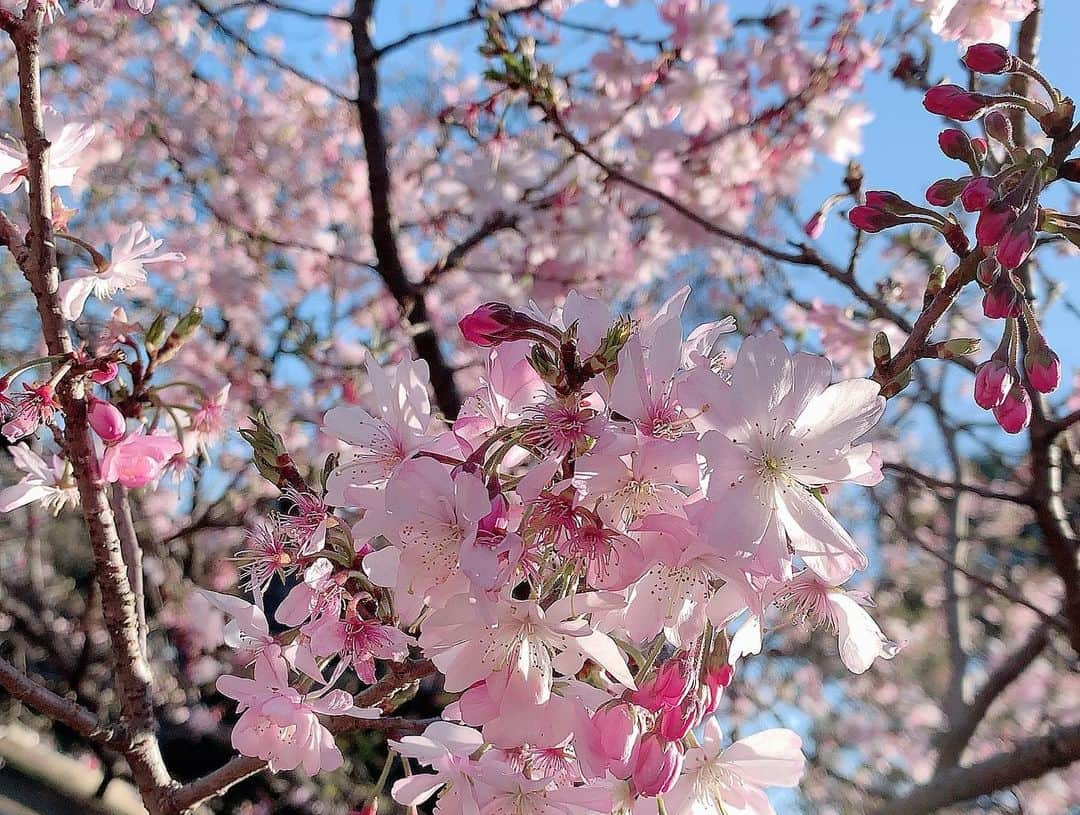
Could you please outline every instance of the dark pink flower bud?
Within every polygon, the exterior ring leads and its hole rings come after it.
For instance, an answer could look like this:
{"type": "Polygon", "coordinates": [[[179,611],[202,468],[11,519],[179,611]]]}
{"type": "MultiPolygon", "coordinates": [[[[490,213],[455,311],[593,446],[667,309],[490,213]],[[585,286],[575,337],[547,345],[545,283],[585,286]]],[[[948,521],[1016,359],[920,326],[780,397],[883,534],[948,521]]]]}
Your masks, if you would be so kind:
{"type": "Polygon", "coordinates": [[[1005,269],[1014,269],[1020,266],[1034,248],[1036,235],[1031,219],[1026,218],[1016,222],[1007,230],[998,243],[996,254],[999,262],[1005,269]]]}
{"type": "Polygon", "coordinates": [[[883,210],[868,206],[856,206],[849,211],[848,218],[852,225],[864,232],[875,233],[887,228],[895,226],[902,222],[897,217],[883,210]]]}
{"type": "Polygon", "coordinates": [[[678,706],[686,696],[692,684],[692,677],[688,666],[683,659],[676,657],[667,660],[660,668],[652,679],[641,685],[631,698],[636,703],[654,712],[666,708],[678,706]]]}
{"type": "Polygon", "coordinates": [[[91,427],[98,436],[106,443],[115,443],[124,437],[126,430],[126,421],[120,410],[114,405],[109,402],[97,399],[93,399],[88,409],[88,420],[91,427]]]}
{"type": "Polygon", "coordinates": [[[999,201],[993,201],[982,210],[976,225],[976,238],[979,245],[985,247],[994,246],[999,242],[1009,227],[1017,219],[1017,213],[1013,208],[999,201]]]}
{"type": "Polygon", "coordinates": [[[904,211],[910,208],[910,204],[897,194],[891,191],[877,190],[872,190],[865,193],[865,205],[872,208],[889,212],[904,211]]]}
{"type": "Polygon", "coordinates": [[[946,156],[950,158],[966,161],[973,152],[970,139],[964,131],[956,128],[949,128],[941,132],[938,137],[939,147],[946,156]]]}
{"type": "Polygon", "coordinates": [[[969,121],[975,118],[992,103],[986,95],[970,92],[957,85],[946,84],[930,88],[925,95],[923,103],[925,108],[930,112],[960,121],[969,121]]]}
{"type": "Polygon", "coordinates": [[[818,211],[808,220],[804,226],[804,233],[809,237],[813,239],[819,238],[823,231],[825,222],[824,213],[818,211]]]}
{"type": "Polygon", "coordinates": [[[507,339],[507,334],[514,322],[516,313],[508,304],[489,302],[478,307],[459,321],[459,327],[466,340],[480,346],[494,346],[507,339]]]}
{"type": "Polygon", "coordinates": [[[374,797],[365,803],[360,810],[350,812],[350,815],[377,815],[378,811],[378,797],[374,797]]]}
{"type": "Polygon", "coordinates": [[[999,74],[1014,69],[1015,61],[1006,48],[996,43],[978,43],[968,48],[961,60],[973,72],[984,74],[999,74]]]}
{"type": "Polygon", "coordinates": [[[1011,146],[1013,143],[1013,134],[1011,121],[1006,114],[999,110],[995,110],[988,113],[984,119],[983,123],[988,135],[1000,143],[1011,146]]]}
{"type": "Polygon", "coordinates": [[[1015,377],[1009,365],[998,359],[993,358],[978,366],[976,373],[974,391],[974,398],[977,405],[986,410],[991,410],[1003,402],[1011,389],[1015,381],[1015,377]]]}
{"type": "Polygon", "coordinates": [[[1042,342],[1038,343],[1025,354],[1024,365],[1031,386],[1042,394],[1050,393],[1057,389],[1061,380],[1061,367],[1058,355],[1042,342]]]}
{"type": "Polygon", "coordinates": [[[1001,274],[991,287],[983,294],[983,311],[985,316],[992,319],[1019,317],[1022,313],[1023,297],[1014,284],[1010,274],[1001,274]]]}
{"type": "Polygon", "coordinates": [[[991,180],[985,177],[980,177],[971,180],[965,185],[960,195],[962,207],[968,212],[981,211],[987,207],[996,196],[996,189],[991,180]]]}
{"type": "Polygon", "coordinates": [[[989,150],[987,140],[981,137],[971,138],[971,142],[977,163],[981,164],[987,156],[989,150]]]}
{"type": "Polygon", "coordinates": [[[995,257],[986,257],[978,265],[976,271],[976,279],[983,288],[990,288],[996,280],[1001,271],[1001,267],[995,257]]]}
{"type": "Polygon", "coordinates": [[[1029,425],[1031,419],[1032,409],[1030,398],[1024,388],[1018,384],[1014,384],[1001,404],[993,408],[994,417],[1003,430],[1012,434],[1018,433],[1029,425]]]}
{"type": "Polygon", "coordinates": [[[959,179],[941,179],[932,183],[927,190],[925,195],[927,202],[934,206],[946,207],[951,205],[957,197],[965,188],[969,178],[959,179]]]}
{"type": "Polygon", "coordinates": [[[724,664],[717,667],[710,667],[707,671],[704,678],[704,685],[709,691],[709,700],[704,711],[705,716],[717,711],[724,689],[730,685],[734,676],[734,668],[728,664],[724,664]]]}
{"type": "Polygon", "coordinates": [[[635,792],[640,796],[652,797],[669,792],[681,774],[684,756],[678,744],[664,739],[655,733],[651,733],[638,742],[633,759],[632,780],[635,792]]]}
{"type": "Polygon", "coordinates": [[[678,707],[668,708],[661,714],[659,731],[664,738],[673,741],[681,740],[689,731],[699,723],[702,717],[702,711],[699,706],[697,699],[692,696],[688,695],[678,707]]]}

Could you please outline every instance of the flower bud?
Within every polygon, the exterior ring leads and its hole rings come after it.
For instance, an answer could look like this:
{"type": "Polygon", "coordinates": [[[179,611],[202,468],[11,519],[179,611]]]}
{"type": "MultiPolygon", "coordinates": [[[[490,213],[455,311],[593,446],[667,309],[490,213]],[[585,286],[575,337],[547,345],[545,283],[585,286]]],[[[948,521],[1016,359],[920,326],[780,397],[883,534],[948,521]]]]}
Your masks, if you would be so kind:
{"type": "Polygon", "coordinates": [[[895,226],[903,222],[898,217],[882,210],[869,206],[861,205],[851,209],[848,214],[849,221],[859,230],[870,233],[875,233],[887,228],[895,226]]]}
{"type": "Polygon", "coordinates": [[[1011,274],[1001,274],[992,286],[983,295],[983,311],[985,316],[992,319],[1013,318],[1018,317],[1022,314],[1023,297],[1014,284],[1011,274]]]}
{"type": "Polygon", "coordinates": [[[973,152],[970,139],[964,131],[957,128],[949,128],[941,132],[938,137],[938,144],[943,153],[949,158],[966,161],[972,156],[973,152]]]}
{"type": "Polygon", "coordinates": [[[1000,426],[1008,433],[1015,434],[1027,427],[1031,420],[1032,408],[1030,398],[1022,386],[1018,384],[1014,384],[1003,401],[993,409],[993,415],[1000,426]]]}
{"type": "Polygon", "coordinates": [[[654,712],[666,708],[678,706],[689,691],[692,679],[689,669],[684,660],[676,657],[668,660],[663,664],[652,679],[641,685],[631,698],[636,703],[654,712]]]}
{"type": "Polygon", "coordinates": [[[934,206],[949,207],[965,188],[970,179],[966,177],[959,179],[941,179],[932,183],[928,188],[925,195],[927,202],[934,206]]]}
{"type": "Polygon", "coordinates": [[[700,722],[703,714],[697,698],[692,695],[688,695],[679,706],[665,709],[660,718],[659,732],[666,739],[673,741],[681,740],[688,732],[700,722]]]}
{"type": "Polygon", "coordinates": [[[981,177],[969,180],[960,193],[961,203],[965,211],[971,212],[981,211],[987,207],[996,196],[996,188],[989,178],[981,177]]]}
{"type": "Polygon", "coordinates": [[[681,774],[684,756],[677,743],[663,740],[658,734],[651,733],[639,741],[633,759],[632,780],[635,792],[640,796],[653,797],[670,791],[681,774]]]}
{"type": "Polygon", "coordinates": [[[508,339],[508,333],[513,325],[517,312],[509,306],[503,303],[489,302],[478,307],[459,321],[459,327],[464,338],[471,343],[484,347],[497,345],[508,339]]]}
{"type": "Polygon", "coordinates": [[[611,764],[624,764],[630,760],[641,735],[641,724],[635,705],[620,703],[599,709],[591,716],[597,738],[596,743],[603,758],[611,764]]]}
{"type": "Polygon", "coordinates": [[[982,94],[970,92],[957,85],[945,84],[930,88],[925,94],[923,103],[925,108],[930,112],[960,121],[969,121],[975,118],[992,103],[989,97],[982,94]]]}
{"type": "Polygon", "coordinates": [[[88,420],[91,427],[98,436],[106,443],[115,443],[124,437],[126,430],[126,422],[124,416],[118,408],[109,402],[97,399],[93,399],[88,409],[88,420]]]}
{"type": "Polygon", "coordinates": [[[804,226],[804,233],[809,237],[813,239],[819,238],[823,232],[825,220],[823,212],[819,211],[814,213],[804,226]]]}
{"type": "Polygon", "coordinates": [[[962,58],[963,63],[972,71],[982,74],[999,74],[1014,70],[1016,61],[1003,46],[995,43],[978,43],[969,47],[962,58]]]}
{"type": "Polygon", "coordinates": [[[718,708],[724,689],[730,685],[734,676],[734,668],[727,663],[718,666],[710,667],[707,671],[704,678],[704,685],[709,691],[710,696],[704,711],[705,716],[715,712],[718,708]]]}
{"type": "Polygon", "coordinates": [[[1024,359],[1024,365],[1028,380],[1034,389],[1045,394],[1053,392],[1059,386],[1061,378],[1060,357],[1043,342],[1038,342],[1026,352],[1024,359]]]}
{"type": "Polygon", "coordinates": [[[1017,213],[1013,208],[999,201],[993,201],[982,210],[976,225],[976,238],[979,245],[985,247],[994,246],[1001,240],[1009,226],[1017,219],[1017,213]]]}
{"type": "Polygon", "coordinates": [[[988,113],[983,121],[984,126],[988,135],[995,140],[1007,146],[1013,146],[1013,134],[1011,121],[1008,116],[1001,111],[995,110],[988,113]]]}
{"type": "Polygon", "coordinates": [[[991,410],[1003,402],[1014,384],[1015,378],[1010,366],[1001,360],[992,358],[977,367],[976,372],[974,390],[974,399],[977,405],[986,410],[991,410]]]}
{"type": "Polygon", "coordinates": [[[971,139],[971,144],[975,157],[976,163],[981,165],[988,153],[989,149],[988,144],[986,139],[981,137],[976,137],[971,139]]]}
{"type": "Polygon", "coordinates": [[[997,247],[997,259],[1005,269],[1014,269],[1020,266],[1034,248],[1036,237],[1035,230],[1031,218],[1022,218],[1011,225],[999,241],[997,247]]]}
{"type": "Polygon", "coordinates": [[[907,208],[907,202],[900,196],[894,192],[883,190],[872,190],[865,193],[865,204],[870,207],[888,212],[896,213],[907,208]]]}
{"type": "Polygon", "coordinates": [[[872,352],[874,364],[879,367],[888,363],[891,358],[891,345],[888,336],[885,332],[879,331],[874,338],[872,346],[872,352]]]}

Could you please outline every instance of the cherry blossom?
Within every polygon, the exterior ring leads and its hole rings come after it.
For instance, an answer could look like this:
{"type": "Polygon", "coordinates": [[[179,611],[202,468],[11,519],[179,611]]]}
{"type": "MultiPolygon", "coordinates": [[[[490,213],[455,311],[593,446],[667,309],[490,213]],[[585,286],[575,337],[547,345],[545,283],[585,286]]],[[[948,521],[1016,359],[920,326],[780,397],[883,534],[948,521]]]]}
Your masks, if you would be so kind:
{"type": "Polygon", "coordinates": [[[146,265],[161,263],[176,263],[184,261],[184,255],[177,252],[154,254],[163,244],[162,239],[154,239],[141,222],[136,222],[123,231],[114,245],[108,265],[95,273],[78,276],[61,282],[59,294],[64,317],[69,320],[76,320],[82,312],[88,298],[92,295],[100,299],[111,299],[116,293],[145,282],[147,277],[146,265]]]}

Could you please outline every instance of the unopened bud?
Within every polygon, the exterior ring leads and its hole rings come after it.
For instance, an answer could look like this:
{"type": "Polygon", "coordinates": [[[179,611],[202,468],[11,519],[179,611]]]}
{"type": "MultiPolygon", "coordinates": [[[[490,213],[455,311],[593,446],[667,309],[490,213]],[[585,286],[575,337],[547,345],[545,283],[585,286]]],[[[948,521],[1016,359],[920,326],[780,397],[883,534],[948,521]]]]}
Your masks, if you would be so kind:
{"type": "Polygon", "coordinates": [[[1017,213],[1015,209],[1000,201],[993,201],[982,210],[976,225],[976,238],[979,245],[985,247],[994,246],[1000,241],[1009,227],[1017,219],[1017,213]]]}
{"type": "Polygon", "coordinates": [[[88,422],[96,434],[106,443],[113,443],[122,439],[126,431],[126,421],[120,410],[114,405],[108,402],[97,399],[93,399],[87,411],[88,422]]]}
{"type": "Polygon", "coordinates": [[[902,221],[899,217],[880,209],[869,206],[861,205],[851,209],[848,214],[849,221],[859,230],[870,233],[875,233],[887,228],[899,225],[902,221]]]}
{"type": "Polygon", "coordinates": [[[967,181],[960,194],[961,203],[965,211],[970,212],[982,211],[993,201],[997,194],[997,188],[991,179],[984,177],[978,177],[967,181]]]}
{"type": "Polygon", "coordinates": [[[979,349],[981,344],[981,340],[977,338],[953,338],[941,344],[939,353],[939,357],[945,359],[952,359],[969,355],[976,353],[979,349]]]}
{"type": "Polygon", "coordinates": [[[989,137],[1009,147],[1013,146],[1013,133],[1011,121],[1008,116],[1001,111],[995,110],[988,113],[983,120],[983,124],[989,137]]]}
{"type": "Polygon", "coordinates": [[[970,92],[958,85],[946,84],[933,87],[926,92],[923,102],[925,108],[930,112],[960,121],[971,121],[992,104],[991,98],[983,94],[970,92]]]}
{"type": "Polygon", "coordinates": [[[1003,402],[1011,389],[1015,381],[1015,377],[1011,368],[1006,362],[996,358],[992,358],[977,367],[974,386],[974,399],[977,405],[986,410],[991,410],[1003,402]]]}
{"type": "Polygon", "coordinates": [[[994,43],[978,43],[969,47],[962,58],[963,63],[972,71],[982,74],[999,74],[1014,71],[1017,65],[1017,60],[1001,45],[994,43]]]}
{"type": "Polygon", "coordinates": [[[1029,425],[1032,413],[1032,406],[1030,398],[1024,388],[1018,384],[1014,384],[1002,402],[993,408],[994,417],[1003,430],[1011,434],[1018,433],[1029,425]]]}
{"type": "Polygon", "coordinates": [[[1005,269],[1014,269],[1020,266],[1028,256],[1034,247],[1036,239],[1034,224],[1035,218],[1031,216],[1026,216],[1013,223],[1000,239],[997,248],[997,259],[1005,269]]]}
{"type": "Polygon", "coordinates": [[[889,338],[884,332],[880,331],[874,337],[872,349],[874,363],[876,367],[881,367],[888,363],[891,358],[891,347],[889,338]]]}
{"type": "Polygon", "coordinates": [[[165,337],[166,315],[162,312],[157,315],[147,330],[145,336],[145,345],[148,350],[155,350],[161,343],[165,337]]]}
{"type": "Polygon", "coordinates": [[[1027,351],[1024,357],[1024,366],[1029,382],[1034,389],[1044,394],[1053,392],[1059,386],[1061,379],[1061,366],[1059,356],[1047,346],[1044,340],[1040,337],[1027,351]]]}
{"type": "Polygon", "coordinates": [[[1016,287],[1011,274],[1003,273],[983,295],[983,311],[985,316],[992,319],[1014,318],[1021,316],[1023,305],[1023,297],[1016,287]]]}
{"type": "Polygon", "coordinates": [[[944,207],[950,206],[966,187],[970,180],[970,176],[958,179],[941,179],[932,183],[927,189],[925,196],[928,203],[934,206],[944,207]]]}
{"type": "Polygon", "coordinates": [[[974,156],[970,138],[964,131],[957,128],[949,128],[939,133],[938,140],[939,147],[947,157],[967,162],[974,156]]]}

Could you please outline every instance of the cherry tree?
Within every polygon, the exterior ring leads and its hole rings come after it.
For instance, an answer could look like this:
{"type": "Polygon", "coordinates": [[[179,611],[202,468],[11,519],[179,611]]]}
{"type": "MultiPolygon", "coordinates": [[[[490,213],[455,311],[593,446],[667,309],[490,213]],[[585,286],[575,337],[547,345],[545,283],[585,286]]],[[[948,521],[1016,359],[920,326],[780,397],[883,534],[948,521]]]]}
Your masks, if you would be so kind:
{"type": "Polygon", "coordinates": [[[491,0],[381,36],[390,8],[271,2],[27,0],[0,5],[10,114],[0,152],[0,241],[6,248],[1,432],[11,458],[0,493],[0,683],[11,699],[0,709],[105,772],[130,779],[151,815],[194,810],[524,813],[1063,811],[1078,794],[1080,606],[1074,465],[1080,402],[1062,377],[1072,350],[1059,344],[1078,314],[1061,274],[1080,243],[1071,184],[1080,180],[1080,132],[1067,82],[1037,67],[1042,5],[1035,0],[851,0],[806,8],[685,0],[646,3],[491,0]],[[915,116],[942,118],[938,140],[911,146],[930,168],[944,155],[956,172],[936,180],[912,160],[912,192],[882,190],[856,160],[875,107],[866,82],[890,77],[915,116]],[[807,202],[822,161],[834,164],[834,192],[807,202]]]}

